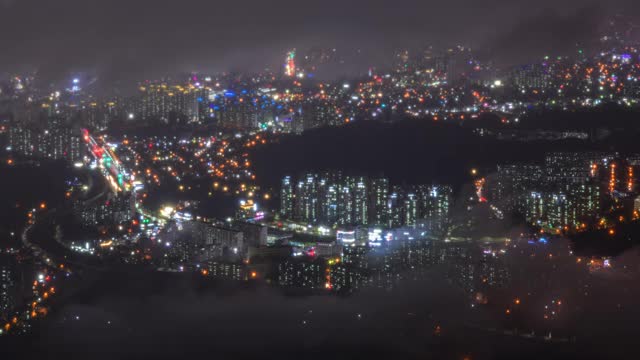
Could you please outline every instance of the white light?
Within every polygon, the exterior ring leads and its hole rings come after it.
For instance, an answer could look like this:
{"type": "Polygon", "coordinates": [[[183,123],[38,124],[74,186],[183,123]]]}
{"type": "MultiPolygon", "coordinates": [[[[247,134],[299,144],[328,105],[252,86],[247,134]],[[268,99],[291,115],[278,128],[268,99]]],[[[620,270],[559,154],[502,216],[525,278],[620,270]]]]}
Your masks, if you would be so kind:
{"type": "Polygon", "coordinates": [[[169,218],[173,212],[174,210],[174,208],[170,206],[165,206],[160,212],[163,217],[169,218]]]}

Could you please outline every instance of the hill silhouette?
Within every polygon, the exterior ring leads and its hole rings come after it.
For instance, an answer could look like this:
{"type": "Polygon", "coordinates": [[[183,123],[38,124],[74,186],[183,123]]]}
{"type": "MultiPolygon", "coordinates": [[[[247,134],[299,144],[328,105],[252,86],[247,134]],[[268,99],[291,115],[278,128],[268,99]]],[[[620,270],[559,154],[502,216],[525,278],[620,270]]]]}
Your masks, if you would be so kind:
{"type": "Polygon", "coordinates": [[[573,151],[598,149],[598,144],[579,140],[526,142],[503,141],[477,136],[471,129],[459,125],[412,119],[393,123],[365,122],[355,123],[340,127],[318,129],[306,132],[299,136],[289,135],[272,144],[262,147],[251,154],[259,181],[265,186],[277,188],[283,176],[300,174],[305,171],[314,171],[338,169],[348,174],[385,175],[394,184],[442,183],[450,184],[457,188],[470,181],[469,172],[473,167],[486,172],[492,171],[498,163],[525,161],[541,161],[547,151],[573,151]]]}

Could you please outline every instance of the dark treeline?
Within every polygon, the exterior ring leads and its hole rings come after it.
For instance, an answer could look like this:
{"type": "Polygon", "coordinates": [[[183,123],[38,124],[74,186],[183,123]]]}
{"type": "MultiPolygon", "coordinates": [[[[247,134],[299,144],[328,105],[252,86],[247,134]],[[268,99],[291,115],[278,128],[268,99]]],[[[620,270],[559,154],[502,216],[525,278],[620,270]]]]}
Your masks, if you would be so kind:
{"type": "Polygon", "coordinates": [[[265,185],[277,188],[283,175],[296,175],[308,170],[340,169],[347,173],[369,175],[385,175],[395,184],[441,183],[450,184],[457,188],[470,181],[469,172],[474,167],[485,173],[494,171],[496,164],[514,162],[539,162],[543,160],[545,153],[555,151],[600,151],[640,149],[637,145],[608,138],[598,142],[577,140],[549,141],[498,141],[491,137],[477,136],[470,127],[436,122],[428,120],[404,120],[396,123],[363,122],[350,124],[339,128],[324,128],[306,132],[301,136],[286,136],[276,143],[263,147],[251,154],[258,178],[265,185]]]}

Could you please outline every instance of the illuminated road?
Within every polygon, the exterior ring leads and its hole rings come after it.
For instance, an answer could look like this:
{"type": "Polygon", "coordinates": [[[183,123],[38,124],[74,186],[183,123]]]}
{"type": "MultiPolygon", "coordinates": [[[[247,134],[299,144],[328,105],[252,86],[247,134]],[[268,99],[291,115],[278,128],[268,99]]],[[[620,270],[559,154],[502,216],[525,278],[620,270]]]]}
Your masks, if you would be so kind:
{"type": "MultiPolygon", "coordinates": [[[[55,235],[51,230],[51,226],[54,225],[54,220],[58,217],[70,213],[73,209],[74,199],[72,199],[61,207],[52,209],[39,215],[33,224],[27,226],[23,231],[21,237],[24,246],[31,249],[36,257],[38,257],[46,264],[57,267],[61,264],[67,265],[69,264],[78,266],[84,268],[90,268],[94,270],[100,270],[104,269],[97,257],[91,257],[77,254],[73,252],[58,241],[55,235]]],[[[103,198],[110,190],[102,179],[96,172],[88,172],[92,179],[90,182],[94,185],[88,194],[89,198],[81,201],[81,206],[88,206],[103,198]]]]}
{"type": "Polygon", "coordinates": [[[122,165],[121,161],[117,158],[111,149],[108,144],[104,144],[102,140],[98,141],[85,129],[83,131],[83,138],[88,148],[89,152],[92,156],[101,172],[108,182],[115,193],[131,190],[131,186],[130,175],[122,165]]]}
{"type": "Polygon", "coordinates": [[[51,231],[51,227],[57,217],[70,213],[74,206],[88,207],[101,199],[111,191],[116,193],[128,190],[131,186],[129,181],[125,180],[127,173],[123,168],[120,161],[114,155],[107,145],[102,145],[91,136],[87,130],[83,130],[83,138],[90,153],[96,162],[99,171],[88,171],[90,186],[85,199],[80,199],[80,194],[77,194],[58,209],[52,209],[39,215],[33,224],[27,226],[23,231],[21,238],[24,246],[31,249],[36,257],[40,257],[44,263],[56,266],[60,264],[70,264],[85,268],[89,268],[101,271],[104,267],[99,258],[82,255],[73,252],[61,243],[51,231]],[[76,200],[81,200],[79,204],[76,200]]]}

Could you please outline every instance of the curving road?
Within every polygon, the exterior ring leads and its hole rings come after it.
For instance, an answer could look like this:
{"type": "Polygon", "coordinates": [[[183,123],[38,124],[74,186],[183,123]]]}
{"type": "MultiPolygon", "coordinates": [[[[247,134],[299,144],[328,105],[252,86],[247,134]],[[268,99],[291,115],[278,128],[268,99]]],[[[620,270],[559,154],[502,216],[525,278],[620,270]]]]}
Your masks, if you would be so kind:
{"type": "MultiPolygon", "coordinates": [[[[68,265],[73,265],[94,270],[103,270],[104,266],[97,257],[84,255],[73,252],[57,240],[51,228],[54,224],[55,219],[60,216],[70,213],[73,209],[73,203],[80,199],[81,194],[76,196],[59,208],[54,208],[39,214],[33,224],[26,226],[22,233],[21,238],[24,246],[31,249],[35,256],[39,257],[44,263],[57,267],[61,264],[68,265]]],[[[90,186],[87,199],[81,200],[81,206],[89,206],[94,204],[108,194],[110,190],[103,178],[93,170],[88,172],[90,186]]]]}

